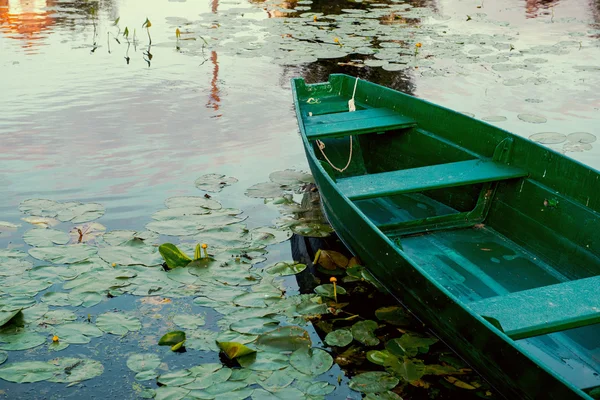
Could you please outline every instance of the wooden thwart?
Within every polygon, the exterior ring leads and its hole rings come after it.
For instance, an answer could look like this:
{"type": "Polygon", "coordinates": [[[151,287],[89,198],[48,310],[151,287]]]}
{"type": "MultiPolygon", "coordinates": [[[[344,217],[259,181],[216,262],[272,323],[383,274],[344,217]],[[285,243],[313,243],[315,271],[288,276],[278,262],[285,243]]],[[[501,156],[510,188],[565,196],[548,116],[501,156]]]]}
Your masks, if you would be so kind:
{"type": "Polygon", "coordinates": [[[414,192],[504,180],[527,176],[527,172],[521,169],[490,160],[477,159],[452,163],[373,174],[340,179],[337,183],[339,190],[352,200],[358,200],[414,192]]]}
{"type": "Polygon", "coordinates": [[[389,109],[381,108],[370,108],[372,109],[359,110],[352,112],[343,112],[332,114],[317,115],[305,118],[305,127],[306,137],[311,140],[340,137],[399,129],[409,128],[415,126],[416,122],[412,119],[401,115],[389,109]]]}
{"type": "Polygon", "coordinates": [[[588,278],[522,291],[469,303],[468,307],[481,316],[497,319],[505,333],[513,339],[521,339],[593,324],[600,322],[600,276],[588,278]]]}

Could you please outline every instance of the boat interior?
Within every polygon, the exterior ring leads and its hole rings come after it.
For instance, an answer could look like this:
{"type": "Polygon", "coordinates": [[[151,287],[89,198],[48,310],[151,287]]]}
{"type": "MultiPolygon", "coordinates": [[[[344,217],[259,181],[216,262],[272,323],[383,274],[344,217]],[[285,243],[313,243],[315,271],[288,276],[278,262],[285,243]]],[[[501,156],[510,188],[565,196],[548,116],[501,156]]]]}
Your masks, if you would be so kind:
{"type": "MultiPolygon", "coordinates": [[[[349,113],[348,104],[353,92],[351,85],[343,90],[313,98],[309,92],[298,107],[304,124],[304,132],[322,166],[336,182],[338,190],[357,206],[368,219],[420,268],[470,309],[504,331],[519,346],[575,386],[587,392],[600,386],[600,237],[600,214],[586,204],[556,191],[533,178],[529,171],[510,162],[514,137],[507,135],[496,143],[492,153],[483,155],[472,150],[469,141],[481,140],[475,134],[466,136],[461,143],[433,131],[434,123],[422,124],[400,111],[367,103],[358,94],[354,100],[357,110],[349,113]]],[[[534,143],[518,143],[538,148],[534,143]]]]}

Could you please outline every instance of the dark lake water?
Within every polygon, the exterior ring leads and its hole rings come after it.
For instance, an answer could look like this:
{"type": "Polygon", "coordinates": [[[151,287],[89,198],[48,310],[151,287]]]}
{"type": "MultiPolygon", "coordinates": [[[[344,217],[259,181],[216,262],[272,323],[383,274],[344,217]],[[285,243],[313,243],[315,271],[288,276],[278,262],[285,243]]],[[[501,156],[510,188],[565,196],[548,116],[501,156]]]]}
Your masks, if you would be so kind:
{"type": "MultiPolygon", "coordinates": [[[[449,0],[395,1],[367,1],[123,0],[83,1],[39,0],[0,0],[0,221],[21,225],[14,230],[0,230],[0,247],[28,251],[21,235],[33,226],[21,221],[20,203],[29,198],[101,203],[107,211],[98,221],[110,229],[142,230],[169,197],[202,195],[193,182],[204,173],[220,173],[240,180],[215,197],[226,207],[239,208],[250,218],[244,222],[251,228],[270,225],[280,213],[260,200],[243,195],[247,187],[267,180],[272,170],[307,169],[293,109],[289,79],[298,75],[317,82],[336,72],[353,74],[477,117],[525,137],[530,137],[587,164],[600,169],[600,147],[595,139],[600,132],[600,3],[593,0],[507,1],[501,2],[449,0]],[[148,31],[141,26],[147,17],[152,23],[148,31]]],[[[122,349],[149,348],[155,337],[112,337],[62,351],[71,357],[100,355],[105,362],[105,379],[96,378],[69,389],[63,384],[21,385],[0,381],[4,396],[18,398],[134,397],[133,374],[124,365],[122,349]]],[[[147,317],[159,312],[133,296],[124,296],[77,313],[97,315],[113,309],[134,310],[147,317]]],[[[164,355],[169,367],[187,367],[198,361],[190,351],[182,356],[164,355]]],[[[48,358],[55,355],[34,349],[10,353],[7,360],[48,358]]],[[[269,261],[291,258],[289,243],[270,248],[269,261]]],[[[199,307],[182,302],[162,308],[160,315],[178,311],[198,312],[199,307]]],[[[358,396],[346,387],[338,389],[331,398],[358,396]]],[[[200,362],[219,362],[216,353],[205,352],[200,362]]],[[[207,326],[216,326],[216,316],[207,312],[207,326]]]]}

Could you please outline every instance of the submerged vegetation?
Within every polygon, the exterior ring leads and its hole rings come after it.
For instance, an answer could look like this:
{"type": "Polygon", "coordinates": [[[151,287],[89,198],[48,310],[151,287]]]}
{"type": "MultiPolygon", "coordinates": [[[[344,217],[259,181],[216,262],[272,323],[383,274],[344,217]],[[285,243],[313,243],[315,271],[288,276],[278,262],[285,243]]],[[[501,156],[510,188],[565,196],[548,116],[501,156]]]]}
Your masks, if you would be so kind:
{"type": "MultiPolygon", "coordinates": [[[[105,350],[84,356],[79,346],[98,346],[108,334],[134,343],[123,354],[122,361],[131,372],[132,389],[139,397],[163,399],[313,399],[363,394],[372,399],[397,399],[404,395],[427,397],[441,390],[466,390],[487,398],[491,394],[485,385],[391,298],[387,296],[358,259],[343,254],[335,241],[313,252],[305,244],[330,233],[320,211],[317,194],[309,174],[289,170],[272,173],[269,182],[252,186],[246,193],[278,207],[282,215],[275,226],[247,229],[241,210],[225,208],[210,195],[168,198],[166,208],[155,213],[144,231],[108,230],[95,220],[105,214],[104,206],[94,203],[60,202],[44,199],[24,200],[20,206],[25,222],[36,225],[22,236],[29,247],[28,253],[11,247],[0,251],[1,296],[0,307],[0,379],[21,384],[45,381],[80,386],[81,382],[103,376],[110,354],[105,350]],[[297,260],[269,260],[269,249],[292,238],[292,248],[304,243],[305,253],[296,252],[297,260]],[[163,362],[173,355],[218,353],[222,357],[202,362],[187,359],[186,364],[174,368],[163,362]],[[125,305],[133,303],[151,304],[155,311],[149,315],[125,305]],[[288,279],[296,276],[300,292],[294,295],[288,279]],[[163,240],[164,236],[179,237],[177,245],[163,240]],[[60,223],[75,225],[65,233],[60,223]],[[161,314],[162,307],[173,307],[168,315],[161,314]],[[449,388],[432,386],[438,381],[449,388]],[[302,202],[294,201],[301,193],[302,202]],[[18,356],[28,349],[26,357],[18,356]]],[[[196,180],[196,187],[215,193],[237,180],[212,173],[196,180]]]]}

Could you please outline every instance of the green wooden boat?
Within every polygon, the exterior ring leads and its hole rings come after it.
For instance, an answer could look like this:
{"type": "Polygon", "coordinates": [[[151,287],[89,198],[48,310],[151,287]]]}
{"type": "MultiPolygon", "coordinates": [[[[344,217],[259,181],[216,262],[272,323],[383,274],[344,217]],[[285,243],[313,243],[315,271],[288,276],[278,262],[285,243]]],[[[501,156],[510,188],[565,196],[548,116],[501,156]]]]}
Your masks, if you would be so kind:
{"type": "Polygon", "coordinates": [[[507,398],[555,399],[586,398],[600,391],[600,176],[599,172],[530,141],[464,115],[393,90],[346,75],[331,75],[328,82],[309,84],[298,78],[292,81],[297,117],[310,167],[320,191],[327,216],[341,239],[366,264],[381,283],[507,398]],[[349,100],[357,110],[349,111],[349,100]]]}

